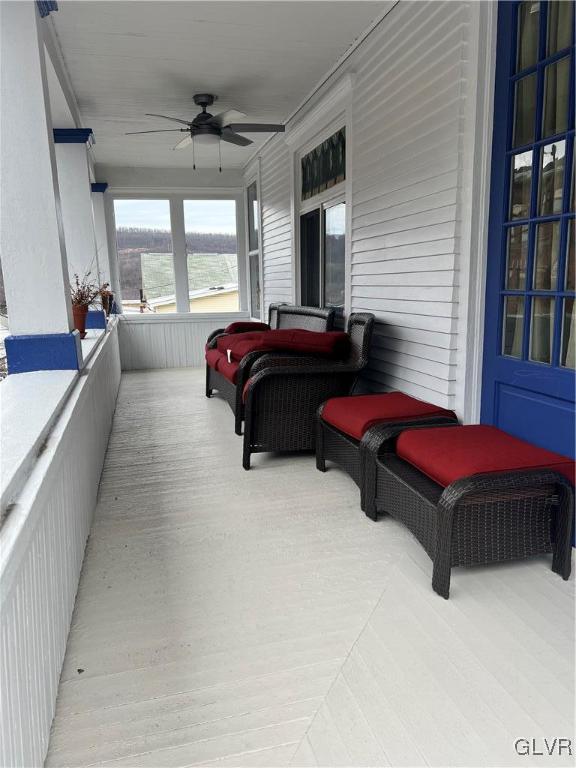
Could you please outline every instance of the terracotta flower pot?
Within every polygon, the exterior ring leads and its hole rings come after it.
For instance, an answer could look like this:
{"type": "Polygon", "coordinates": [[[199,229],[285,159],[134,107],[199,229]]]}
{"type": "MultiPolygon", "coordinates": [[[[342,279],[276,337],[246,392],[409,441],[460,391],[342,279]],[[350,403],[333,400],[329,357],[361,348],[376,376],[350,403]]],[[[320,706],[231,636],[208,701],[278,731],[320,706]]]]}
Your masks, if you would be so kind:
{"type": "Polygon", "coordinates": [[[79,332],[82,340],[86,337],[86,318],[88,311],[88,305],[76,305],[72,305],[74,325],[79,332]]]}

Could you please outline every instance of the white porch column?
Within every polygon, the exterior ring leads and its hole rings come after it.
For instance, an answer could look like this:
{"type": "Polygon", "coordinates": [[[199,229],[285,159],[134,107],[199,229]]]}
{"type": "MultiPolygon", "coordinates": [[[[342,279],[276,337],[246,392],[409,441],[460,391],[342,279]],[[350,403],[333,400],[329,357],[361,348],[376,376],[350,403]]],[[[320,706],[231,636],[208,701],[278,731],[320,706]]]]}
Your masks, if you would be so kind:
{"type": "MultiPolygon", "coordinates": [[[[96,242],[87,147],[93,140],[91,129],[54,129],[54,136],[63,221],[70,278],[72,281],[76,273],[82,281],[85,275],[91,281],[102,285],[96,242]]],[[[86,328],[106,328],[106,320],[103,310],[92,309],[86,321],[86,328]]]]}
{"type": "Polygon", "coordinates": [[[78,332],[73,332],[66,251],[60,215],[60,205],[43,45],[37,6],[32,0],[12,0],[0,3],[0,79],[2,106],[0,117],[0,211],[1,223],[0,244],[11,334],[6,340],[9,373],[52,368],[79,368],[82,361],[78,332]]]}
{"type": "Polygon", "coordinates": [[[91,194],[96,245],[96,250],[102,283],[107,283],[111,284],[111,274],[105,211],[104,204],[104,194],[108,186],[107,183],[99,182],[91,184],[91,194]]]}

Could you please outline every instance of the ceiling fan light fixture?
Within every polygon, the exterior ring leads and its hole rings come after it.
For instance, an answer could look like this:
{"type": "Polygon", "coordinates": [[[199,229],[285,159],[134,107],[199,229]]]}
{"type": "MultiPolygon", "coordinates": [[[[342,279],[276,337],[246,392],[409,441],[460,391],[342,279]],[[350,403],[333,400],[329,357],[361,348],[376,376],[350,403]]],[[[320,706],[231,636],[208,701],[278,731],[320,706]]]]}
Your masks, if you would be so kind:
{"type": "Polygon", "coordinates": [[[194,141],[200,145],[215,145],[219,143],[220,139],[219,135],[210,133],[196,133],[194,136],[194,141]]]}

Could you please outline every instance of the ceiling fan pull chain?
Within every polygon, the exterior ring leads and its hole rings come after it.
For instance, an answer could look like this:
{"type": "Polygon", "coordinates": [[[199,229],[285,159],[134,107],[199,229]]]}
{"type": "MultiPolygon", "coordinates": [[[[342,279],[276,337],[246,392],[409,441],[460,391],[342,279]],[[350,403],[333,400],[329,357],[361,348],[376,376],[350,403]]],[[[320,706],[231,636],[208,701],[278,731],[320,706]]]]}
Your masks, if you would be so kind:
{"type": "Polygon", "coordinates": [[[219,170],[220,174],[222,172],[221,153],[221,142],[219,139],[218,143],[219,157],[219,170]]]}
{"type": "Polygon", "coordinates": [[[193,163],[193,170],[196,170],[195,157],[195,143],[194,136],[192,136],[192,143],[193,163]]]}

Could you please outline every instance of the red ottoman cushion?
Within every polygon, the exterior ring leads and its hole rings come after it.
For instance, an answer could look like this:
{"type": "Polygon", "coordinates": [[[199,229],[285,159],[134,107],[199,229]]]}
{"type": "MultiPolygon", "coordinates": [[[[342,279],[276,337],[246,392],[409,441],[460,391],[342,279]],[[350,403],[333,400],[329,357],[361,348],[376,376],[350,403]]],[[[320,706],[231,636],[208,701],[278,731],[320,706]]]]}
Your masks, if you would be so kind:
{"type": "Polygon", "coordinates": [[[444,488],[460,478],[483,473],[536,469],[547,469],[562,473],[574,485],[574,461],[569,458],[536,446],[512,436],[493,426],[483,425],[469,425],[449,427],[435,427],[403,431],[397,440],[396,449],[398,456],[407,461],[444,488]]]}
{"type": "Polygon", "coordinates": [[[365,432],[374,424],[390,421],[399,421],[437,415],[441,416],[445,415],[455,417],[453,412],[432,404],[422,401],[400,392],[385,393],[333,398],[327,401],[322,414],[322,419],[332,426],[357,440],[361,440],[365,432]]]}
{"type": "Polygon", "coordinates": [[[266,323],[249,321],[239,321],[229,324],[225,329],[225,333],[230,334],[234,334],[246,332],[251,332],[255,331],[260,332],[270,330],[270,326],[266,323]]]}
{"type": "Polygon", "coordinates": [[[217,370],[217,365],[219,360],[222,356],[222,352],[217,349],[208,349],[205,353],[205,358],[208,365],[215,370],[217,370]]]}

